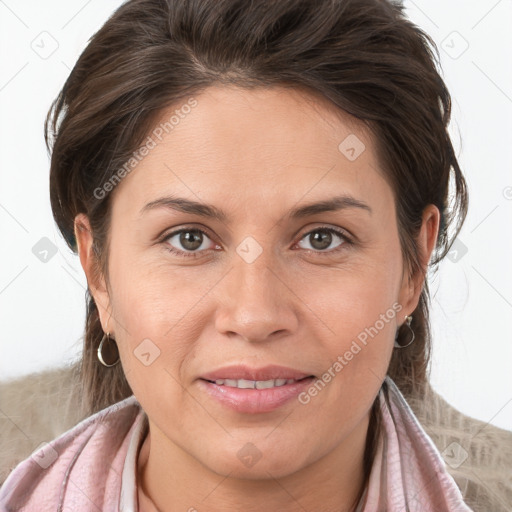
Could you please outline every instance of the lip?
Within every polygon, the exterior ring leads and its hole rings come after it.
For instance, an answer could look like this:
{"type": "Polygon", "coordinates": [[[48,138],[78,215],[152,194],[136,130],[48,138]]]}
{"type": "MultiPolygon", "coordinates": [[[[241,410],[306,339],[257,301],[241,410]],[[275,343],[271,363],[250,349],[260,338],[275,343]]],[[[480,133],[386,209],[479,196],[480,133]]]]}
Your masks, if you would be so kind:
{"type": "Polygon", "coordinates": [[[218,385],[207,380],[200,379],[199,382],[200,389],[224,406],[241,413],[256,414],[270,412],[284,405],[295,398],[308,387],[309,387],[316,377],[307,377],[302,380],[276,387],[264,389],[247,389],[218,385]]]}
{"type": "Polygon", "coordinates": [[[253,368],[238,365],[225,367],[205,374],[198,380],[200,389],[222,405],[226,407],[241,413],[256,414],[274,411],[295,398],[308,387],[316,377],[310,374],[282,366],[272,365],[260,368],[253,368]],[[295,382],[265,389],[245,389],[216,384],[215,381],[222,379],[270,380],[279,379],[294,379],[295,382]]]}
{"type": "Polygon", "coordinates": [[[235,365],[221,368],[203,375],[199,378],[206,380],[213,381],[221,379],[233,379],[237,380],[241,379],[252,380],[294,379],[297,380],[313,375],[310,373],[305,373],[298,370],[287,367],[276,365],[270,365],[259,368],[253,368],[243,365],[235,365]]]}

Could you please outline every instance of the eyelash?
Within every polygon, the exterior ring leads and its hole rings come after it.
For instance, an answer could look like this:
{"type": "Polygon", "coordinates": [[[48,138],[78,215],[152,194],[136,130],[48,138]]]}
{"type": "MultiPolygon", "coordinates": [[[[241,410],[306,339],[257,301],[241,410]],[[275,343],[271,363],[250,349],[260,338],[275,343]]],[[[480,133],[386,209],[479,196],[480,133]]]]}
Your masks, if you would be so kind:
{"type": "MultiPolygon", "coordinates": [[[[305,249],[307,251],[317,254],[329,256],[342,250],[346,249],[345,245],[353,245],[354,243],[346,231],[330,227],[324,227],[320,226],[306,233],[300,238],[299,242],[308,236],[318,231],[323,231],[333,233],[341,238],[344,241],[333,250],[325,251],[305,249]]],[[[180,257],[188,257],[195,258],[200,257],[202,251],[191,252],[181,251],[174,248],[167,243],[169,239],[178,234],[185,232],[197,232],[209,237],[207,232],[201,229],[194,227],[189,228],[183,228],[165,235],[160,241],[169,252],[180,257]]]]}

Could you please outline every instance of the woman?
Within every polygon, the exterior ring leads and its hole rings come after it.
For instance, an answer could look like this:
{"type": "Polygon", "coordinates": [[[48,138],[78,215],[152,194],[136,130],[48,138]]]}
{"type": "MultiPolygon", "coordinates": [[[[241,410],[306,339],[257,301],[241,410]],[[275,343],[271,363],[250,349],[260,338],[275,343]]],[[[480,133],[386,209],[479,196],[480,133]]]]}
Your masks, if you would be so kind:
{"type": "Polygon", "coordinates": [[[114,13],[84,50],[48,116],[45,135],[52,154],[50,182],[53,216],[70,247],[78,253],[88,281],[89,297],[81,374],[88,417],[16,467],[0,491],[2,510],[176,510],[471,511],[440,455],[407,403],[426,398],[430,347],[426,271],[445,256],[467,213],[466,185],[446,129],[450,118],[450,96],[437,70],[433,41],[405,18],[399,4],[376,0],[283,1],[201,0],[130,0],[114,13]]]}

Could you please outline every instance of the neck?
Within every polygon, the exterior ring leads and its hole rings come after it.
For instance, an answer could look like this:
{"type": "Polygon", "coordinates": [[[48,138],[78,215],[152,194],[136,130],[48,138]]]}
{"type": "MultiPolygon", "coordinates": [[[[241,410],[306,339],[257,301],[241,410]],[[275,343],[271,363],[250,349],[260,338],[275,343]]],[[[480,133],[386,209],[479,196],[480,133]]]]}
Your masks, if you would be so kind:
{"type": "Polygon", "coordinates": [[[374,416],[369,413],[333,451],[306,467],[280,478],[269,477],[261,480],[241,479],[215,473],[171,441],[151,421],[148,433],[141,448],[138,460],[139,512],[201,511],[206,509],[210,512],[237,512],[241,510],[248,512],[258,512],[262,510],[279,510],[283,512],[294,512],[298,510],[315,510],[343,512],[353,512],[363,492],[368,479],[376,436],[374,424],[370,430],[370,418],[374,422],[374,416]]]}

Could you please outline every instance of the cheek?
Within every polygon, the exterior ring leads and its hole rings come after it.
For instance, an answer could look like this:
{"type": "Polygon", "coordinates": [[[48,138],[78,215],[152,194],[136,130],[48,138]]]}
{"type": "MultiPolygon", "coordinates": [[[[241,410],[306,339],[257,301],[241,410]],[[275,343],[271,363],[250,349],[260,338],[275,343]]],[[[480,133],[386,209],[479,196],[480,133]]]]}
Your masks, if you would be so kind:
{"type": "Polygon", "coordinates": [[[349,267],[337,269],[327,269],[321,274],[317,274],[314,279],[303,276],[295,279],[301,288],[301,296],[306,297],[308,305],[313,313],[317,313],[336,334],[344,338],[356,336],[367,327],[371,326],[380,319],[382,314],[388,313],[388,319],[398,306],[392,307],[398,301],[401,284],[401,269],[395,256],[367,259],[349,267]]]}
{"type": "Polygon", "coordinates": [[[318,286],[318,281],[309,283],[305,281],[305,296],[309,297],[308,305],[312,313],[321,320],[329,329],[322,328],[317,330],[317,339],[323,340],[319,344],[319,348],[325,350],[327,365],[325,379],[329,380],[329,375],[336,375],[337,385],[333,386],[333,392],[340,393],[348,386],[353,389],[356,397],[358,390],[367,389],[372,394],[367,385],[369,378],[378,385],[385,376],[392,352],[397,323],[401,317],[402,305],[398,302],[401,278],[400,256],[398,250],[392,255],[390,251],[383,251],[382,257],[375,257],[344,271],[330,273],[329,279],[325,278],[323,287],[318,286]],[[390,256],[383,257],[385,252],[390,256]]]}
{"type": "Polygon", "coordinates": [[[110,276],[111,286],[114,291],[112,303],[116,324],[116,338],[125,370],[136,369],[147,364],[154,370],[161,362],[163,342],[169,330],[177,323],[182,315],[183,301],[183,292],[179,284],[165,279],[157,272],[149,272],[150,267],[143,262],[131,260],[128,256],[122,255],[116,259],[112,258],[110,276]]]}
{"type": "Polygon", "coordinates": [[[183,388],[189,363],[196,355],[198,341],[209,317],[201,301],[220,279],[200,266],[179,268],[175,265],[171,266],[162,254],[160,258],[122,254],[112,251],[112,255],[119,256],[116,260],[112,259],[111,282],[114,293],[113,305],[119,333],[116,337],[124,372],[133,391],[139,396],[149,400],[158,400],[159,394],[155,390],[165,390],[168,397],[175,403],[183,402],[183,388]]]}
{"type": "Polygon", "coordinates": [[[396,284],[392,283],[390,274],[369,272],[364,279],[359,275],[345,278],[333,283],[324,296],[312,295],[311,309],[329,324],[330,333],[323,327],[316,329],[317,350],[321,355],[323,363],[323,371],[317,383],[309,388],[301,398],[301,402],[309,411],[309,417],[317,415],[323,419],[323,410],[329,410],[331,425],[337,437],[343,434],[336,430],[336,425],[344,425],[348,429],[359,421],[371,406],[386,375],[392,353],[397,320],[403,307],[396,301],[396,284]]]}
{"type": "Polygon", "coordinates": [[[161,252],[156,248],[146,249],[146,254],[136,251],[130,253],[112,250],[111,281],[115,291],[114,306],[117,311],[117,318],[126,326],[129,336],[151,335],[160,338],[173,328],[212,285],[214,281],[207,278],[207,271],[200,271],[198,267],[181,268],[170,264],[163,250],[161,252]]]}

